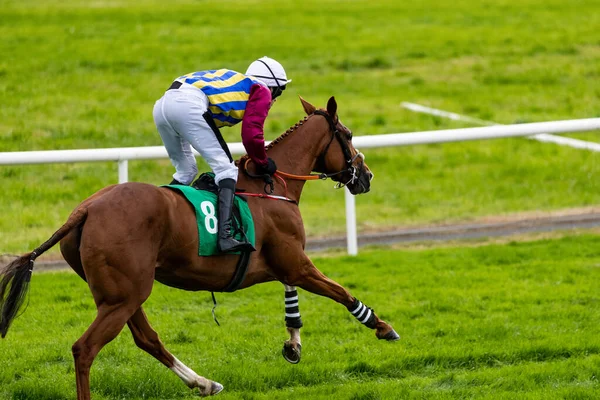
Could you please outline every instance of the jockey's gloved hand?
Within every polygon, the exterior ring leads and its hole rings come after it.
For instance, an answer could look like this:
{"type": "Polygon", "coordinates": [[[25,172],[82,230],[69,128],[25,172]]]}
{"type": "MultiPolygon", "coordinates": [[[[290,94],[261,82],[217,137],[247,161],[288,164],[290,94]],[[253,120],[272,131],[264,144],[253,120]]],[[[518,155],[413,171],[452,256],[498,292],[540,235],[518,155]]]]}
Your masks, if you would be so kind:
{"type": "Polygon", "coordinates": [[[270,158],[267,159],[267,164],[263,165],[259,165],[257,171],[258,173],[263,175],[265,174],[272,175],[277,171],[277,167],[274,161],[270,158]]]}

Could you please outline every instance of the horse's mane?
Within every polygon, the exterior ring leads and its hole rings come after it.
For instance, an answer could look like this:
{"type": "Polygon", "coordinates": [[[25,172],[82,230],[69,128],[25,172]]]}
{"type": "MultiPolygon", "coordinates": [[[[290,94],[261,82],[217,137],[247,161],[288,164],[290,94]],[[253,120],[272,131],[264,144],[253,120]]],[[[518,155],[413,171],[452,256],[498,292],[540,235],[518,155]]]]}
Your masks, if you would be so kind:
{"type": "MultiPolygon", "coordinates": [[[[306,116],[294,125],[289,128],[282,134],[278,137],[272,141],[266,146],[265,150],[269,150],[276,145],[293,132],[306,122],[308,118],[315,114],[311,114],[306,116]]],[[[250,157],[246,154],[240,158],[236,165],[243,165],[243,163],[250,157]]]]}
{"type": "MultiPolygon", "coordinates": [[[[289,128],[282,134],[278,137],[269,143],[265,148],[266,152],[279,143],[306,122],[311,116],[315,115],[314,111],[313,113],[305,116],[305,117],[289,128]]],[[[246,154],[239,159],[235,164],[239,166],[244,164],[243,163],[250,157],[246,154]]],[[[319,110],[327,112],[325,111],[327,110],[321,109],[319,110]]]]}
{"type": "Polygon", "coordinates": [[[309,114],[302,119],[294,125],[292,126],[277,138],[270,143],[266,148],[266,150],[268,150],[275,146],[277,144],[290,134],[300,127],[310,116],[309,114]]]}

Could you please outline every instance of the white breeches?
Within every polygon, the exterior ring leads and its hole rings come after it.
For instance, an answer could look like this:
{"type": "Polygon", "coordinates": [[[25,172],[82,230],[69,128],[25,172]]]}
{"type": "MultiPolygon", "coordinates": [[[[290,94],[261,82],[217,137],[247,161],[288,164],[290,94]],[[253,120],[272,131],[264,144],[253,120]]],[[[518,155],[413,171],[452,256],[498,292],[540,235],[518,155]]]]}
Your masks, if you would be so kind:
{"type": "Polygon", "coordinates": [[[176,170],[173,178],[185,185],[189,185],[197,175],[198,169],[191,146],[197,151],[209,165],[215,175],[215,180],[217,184],[224,179],[232,179],[237,181],[238,170],[234,163],[221,145],[217,137],[203,116],[208,109],[208,100],[205,94],[193,86],[185,84],[178,89],[168,90],[155,104],[153,112],[154,121],[173,165],[176,170]]]}

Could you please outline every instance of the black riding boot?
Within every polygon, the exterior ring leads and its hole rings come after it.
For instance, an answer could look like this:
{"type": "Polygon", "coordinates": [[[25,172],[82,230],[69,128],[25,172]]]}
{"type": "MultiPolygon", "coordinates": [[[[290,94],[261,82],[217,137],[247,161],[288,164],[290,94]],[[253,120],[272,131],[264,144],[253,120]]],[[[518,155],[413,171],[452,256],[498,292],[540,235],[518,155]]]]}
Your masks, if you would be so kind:
{"type": "Polygon", "coordinates": [[[231,252],[242,251],[244,252],[255,251],[254,247],[249,242],[241,242],[235,239],[232,234],[231,220],[233,204],[235,192],[235,181],[232,179],[225,179],[219,182],[218,201],[218,238],[217,247],[220,252],[231,252]]]}

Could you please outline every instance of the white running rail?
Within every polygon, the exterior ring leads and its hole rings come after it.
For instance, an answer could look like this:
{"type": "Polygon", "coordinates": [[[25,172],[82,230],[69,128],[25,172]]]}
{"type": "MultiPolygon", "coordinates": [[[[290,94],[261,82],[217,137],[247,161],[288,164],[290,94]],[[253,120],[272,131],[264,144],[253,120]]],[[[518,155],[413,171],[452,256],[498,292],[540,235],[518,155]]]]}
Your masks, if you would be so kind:
{"type": "MultiPolygon", "coordinates": [[[[501,125],[482,127],[418,132],[412,133],[398,133],[369,136],[358,136],[353,139],[354,146],[361,149],[365,148],[386,147],[464,141],[493,139],[537,135],[600,130],[600,118],[568,120],[509,125],[501,125]]],[[[18,152],[0,152],[0,165],[11,165],[111,161],[118,161],[118,183],[128,182],[128,160],[161,159],[168,158],[165,148],[159,145],[151,147],[113,148],[74,150],[36,151],[18,152]]],[[[347,250],[350,255],[356,255],[358,251],[356,228],[355,198],[346,191],[347,250]]],[[[233,143],[228,145],[232,154],[240,155],[245,153],[242,143],[233,143]]],[[[594,145],[590,150],[597,150],[594,145]]]]}
{"type": "MultiPolygon", "coordinates": [[[[401,106],[411,111],[433,115],[458,121],[462,121],[482,126],[496,126],[505,125],[494,122],[483,120],[463,115],[448,111],[433,108],[414,103],[406,102],[402,102],[401,106]]],[[[575,148],[593,151],[596,152],[600,152],[600,144],[598,143],[563,137],[552,135],[544,133],[529,136],[528,138],[544,142],[548,142],[575,148]]]]}

